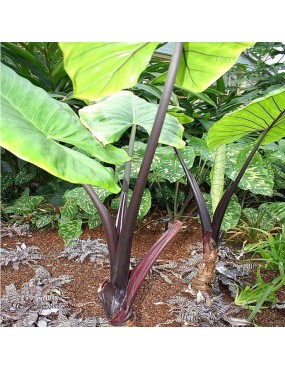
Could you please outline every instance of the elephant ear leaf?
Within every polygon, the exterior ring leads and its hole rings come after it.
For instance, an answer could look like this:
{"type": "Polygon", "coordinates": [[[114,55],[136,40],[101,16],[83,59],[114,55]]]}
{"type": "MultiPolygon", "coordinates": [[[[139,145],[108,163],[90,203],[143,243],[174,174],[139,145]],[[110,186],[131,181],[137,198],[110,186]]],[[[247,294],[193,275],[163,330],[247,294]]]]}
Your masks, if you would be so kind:
{"type": "Polygon", "coordinates": [[[19,76],[9,67],[1,65],[1,136],[0,145],[13,153],[17,156],[42,168],[53,175],[73,183],[88,183],[106,188],[112,192],[118,192],[119,188],[116,183],[112,171],[89,157],[79,152],[61,144],[59,142],[69,143],[89,152],[91,143],[94,139],[87,129],[81,124],[79,118],[68,106],[53,99],[42,89],[35,86],[26,79],[19,76]]]}
{"type": "Polygon", "coordinates": [[[181,59],[176,81],[179,86],[195,93],[200,93],[206,89],[234,65],[239,56],[245,49],[255,44],[251,42],[246,42],[242,43],[238,42],[186,42],[184,45],[184,50],[181,59]]]}
{"type": "Polygon", "coordinates": [[[78,98],[89,100],[96,100],[106,97],[123,89],[130,88],[136,84],[140,75],[147,66],[155,49],[160,44],[154,42],[138,43],[116,42],[60,42],[59,44],[64,56],[64,66],[73,83],[74,91],[74,95],[78,98]]]}
{"type": "MultiPolygon", "coordinates": [[[[158,105],[146,102],[145,100],[136,96],[132,93],[127,91],[121,91],[96,104],[90,105],[81,109],[79,113],[81,121],[89,130],[97,140],[103,143],[104,145],[112,143],[118,140],[126,130],[134,125],[140,126],[150,135],[158,109],[158,105]]],[[[181,148],[185,146],[182,136],[184,129],[177,119],[169,114],[166,114],[164,123],[159,140],[160,143],[181,148]]]]}
{"type": "Polygon", "coordinates": [[[264,137],[261,144],[268,144],[278,140],[285,136],[285,87],[273,91],[261,98],[255,100],[246,106],[231,113],[224,117],[213,125],[209,131],[208,136],[207,143],[210,150],[214,150],[222,144],[227,144],[235,141],[248,134],[258,134],[264,137]]]}

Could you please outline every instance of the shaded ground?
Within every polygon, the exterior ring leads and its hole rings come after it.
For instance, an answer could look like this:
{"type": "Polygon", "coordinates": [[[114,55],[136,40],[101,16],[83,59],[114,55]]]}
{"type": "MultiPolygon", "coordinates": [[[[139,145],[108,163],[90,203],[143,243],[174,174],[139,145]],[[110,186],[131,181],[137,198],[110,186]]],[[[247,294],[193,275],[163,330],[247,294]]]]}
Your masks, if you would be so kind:
{"type": "MultiPolygon", "coordinates": [[[[97,295],[98,286],[107,278],[109,273],[108,268],[91,262],[87,259],[82,263],[58,257],[64,248],[64,244],[58,235],[56,230],[34,231],[27,236],[3,237],[1,247],[6,248],[15,248],[17,244],[24,243],[38,247],[44,258],[32,266],[20,264],[18,272],[10,266],[2,268],[1,277],[1,295],[5,295],[5,287],[13,282],[18,290],[23,284],[34,277],[36,268],[40,265],[44,266],[54,277],[65,274],[72,276],[73,280],[63,287],[64,296],[68,298],[72,312],[80,312],[83,318],[93,316],[104,318],[104,313],[97,295]]],[[[183,326],[175,321],[175,316],[171,313],[170,308],[165,302],[178,295],[187,295],[183,292],[187,286],[182,284],[180,279],[171,274],[166,274],[173,284],[168,283],[158,274],[152,273],[144,283],[135,301],[134,308],[134,325],[140,327],[169,326],[183,326]]],[[[187,226],[183,226],[176,238],[169,244],[161,255],[159,260],[172,261],[177,261],[188,258],[196,243],[201,240],[200,227],[195,220],[187,221],[187,226]]],[[[165,227],[152,219],[146,219],[140,226],[135,236],[132,256],[141,257],[159,237],[165,227]]],[[[284,310],[267,309],[256,315],[256,326],[285,326],[285,317],[284,310]]],[[[99,227],[94,230],[86,230],[80,239],[93,238],[100,238],[104,240],[103,228],[99,227]]],[[[285,300],[285,287],[279,294],[279,298],[285,300]]],[[[247,309],[237,316],[246,318],[248,314],[247,309]]],[[[226,301],[233,302],[225,290],[224,297],[226,301]]]]}

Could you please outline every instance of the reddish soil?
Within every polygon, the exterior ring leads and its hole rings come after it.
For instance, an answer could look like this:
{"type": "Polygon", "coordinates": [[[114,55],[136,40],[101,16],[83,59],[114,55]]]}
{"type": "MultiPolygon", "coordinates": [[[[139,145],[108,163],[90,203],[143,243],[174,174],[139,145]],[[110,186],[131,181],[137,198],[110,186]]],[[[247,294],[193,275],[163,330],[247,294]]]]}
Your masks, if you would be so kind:
{"type": "MultiPolygon", "coordinates": [[[[104,313],[97,295],[98,286],[107,278],[109,273],[108,268],[93,263],[86,259],[82,264],[73,260],[69,261],[65,258],[57,258],[64,248],[64,243],[55,230],[46,230],[44,231],[33,231],[29,236],[13,237],[6,237],[2,239],[2,247],[7,248],[15,248],[17,243],[24,243],[37,246],[45,258],[38,263],[46,268],[54,276],[67,274],[73,277],[72,281],[64,286],[64,293],[73,307],[73,312],[80,312],[85,317],[93,316],[104,317],[104,313]]],[[[169,274],[172,284],[168,283],[157,274],[153,272],[145,281],[135,301],[133,309],[134,313],[134,326],[143,327],[168,326],[183,326],[175,321],[175,316],[170,312],[170,308],[165,302],[169,299],[182,293],[186,286],[177,278],[169,274]]],[[[194,220],[189,220],[173,241],[166,248],[160,256],[160,260],[176,260],[188,258],[195,243],[201,240],[201,233],[199,224],[194,220]]],[[[146,219],[140,225],[135,235],[132,256],[141,257],[162,234],[164,226],[153,219],[146,219]]],[[[20,269],[16,271],[10,266],[2,268],[1,285],[1,292],[5,295],[5,286],[11,283],[15,284],[17,289],[34,276],[34,269],[26,265],[20,264],[20,269]]],[[[266,309],[256,316],[256,326],[285,326],[285,319],[284,310],[266,309]]],[[[86,230],[80,238],[84,239],[90,237],[94,239],[99,237],[105,241],[103,229],[99,227],[94,230],[86,230]]],[[[280,292],[280,299],[284,300],[285,290],[280,292]]],[[[243,310],[243,317],[247,317],[249,311],[243,310]]],[[[228,295],[227,300],[232,300],[228,295]]]]}

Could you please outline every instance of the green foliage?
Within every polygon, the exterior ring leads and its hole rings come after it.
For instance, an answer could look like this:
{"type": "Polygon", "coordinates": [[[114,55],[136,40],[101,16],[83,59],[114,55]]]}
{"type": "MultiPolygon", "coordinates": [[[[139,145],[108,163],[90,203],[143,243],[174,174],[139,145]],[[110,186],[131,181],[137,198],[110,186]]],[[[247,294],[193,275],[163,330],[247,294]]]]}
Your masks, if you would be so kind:
{"type": "Polygon", "coordinates": [[[13,201],[13,205],[5,207],[5,212],[8,214],[12,214],[27,215],[36,209],[37,207],[44,199],[42,196],[29,196],[29,190],[27,187],[21,197],[14,202],[13,201]]]}
{"type": "Polygon", "coordinates": [[[285,75],[284,71],[285,67],[285,44],[281,42],[258,42],[253,46],[248,48],[244,53],[251,63],[238,63],[230,70],[229,75],[233,85],[231,89],[234,91],[238,91],[238,97],[233,99],[233,102],[238,104],[255,99],[261,95],[284,86],[285,79],[285,75]]]}
{"type": "MultiPolygon", "coordinates": [[[[150,190],[147,187],[144,191],[141,202],[138,215],[138,218],[141,219],[148,213],[151,207],[151,198],[152,198],[150,190]]],[[[120,197],[119,197],[112,199],[111,207],[118,210],[120,202],[120,197]]],[[[129,202],[133,193],[134,192],[130,189],[128,192],[128,200],[127,204],[129,204],[129,202]]]]}
{"type": "Polygon", "coordinates": [[[285,189],[285,139],[278,140],[278,142],[263,146],[264,158],[272,169],[274,177],[274,189],[278,196],[285,198],[285,194],[283,194],[285,189]]]}
{"type": "Polygon", "coordinates": [[[82,234],[82,228],[81,230],[82,224],[82,220],[80,219],[76,219],[69,221],[65,221],[61,223],[60,224],[58,232],[61,238],[64,240],[65,244],[68,244],[72,239],[77,238],[82,234]]]}
{"type": "Polygon", "coordinates": [[[240,221],[236,227],[230,232],[232,234],[231,238],[238,239],[244,241],[244,243],[255,243],[263,239],[267,235],[266,231],[271,233],[279,229],[279,225],[285,223],[285,202],[275,202],[273,203],[264,203],[259,206],[258,209],[250,208],[243,208],[240,221]]]}
{"type": "MultiPolygon", "coordinates": [[[[60,210],[61,217],[59,221],[59,234],[63,239],[66,245],[71,239],[78,238],[82,233],[82,224],[87,222],[89,228],[93,228],[98,226],[101,224],[101,220],[98,214],[96,209],[93,204],[86,192],[82,187],[77,187],[71,190],[67,190],[64,195],[65,202],[63,206],[60,210]]],[[[111,194],[107,189],[101,188],[93,186],[93,188],[96,192],[102,202],[111,194]]]]}
{"type": "MultiPolygon", "coordinates": [[[[222,231],[226,232],[236,226],[240,218],[241,212],[242,209],[240,204],[239,203],[237,196],[234,195],[231,200],[228,207],[223,220],[221,228],[222,231]]],[[[212,203],[212,202],[210,194],[204,193],[203,194],[204,198],[208,206],[211,218],[213,214],[212,203]]]]}
{"type": "Polygon", "coordinates": [[[224,186],[225,161],[226,159],[226,145],[222,145],[215,151],[214,156],[214,160],[212,168],[210,175],[211,181],[211,190],[212,208],[214,212],[223,194],[224,186]]]}
{"type": "Polygon", "coordinates": [[[257,274],[257,282],[253,287],[247,286],[243,290],[238,291],[235,300],[235,304],[246,307],[252,311],[248,318],[251,321],[259,311],[263,308],[269,307],[263,304],[267,303],[275,303],[277,299],[276,297],[276,293],[281,287],[285,285],[285,275],[280,275],[275,278],[269,283],[264,282],[262,278],[260,273],[260,269],[258,269],[257,274]]]}
{"type": "Polygon", "coordinates": [[[74,95],[82,99],[94,100],[108,96],[121,90],[135,85],[141,72],[146,68],[154,50],[158,45],[158,43],[129,43],[115,42],[111,43],[105,42],[84,42],[80,43],[64,42],[60,42],[59,45],[63,52],[65,69],[73,81],[74,91],[74,95]]]}
{"type": "Polygon", "coordinates": [[[268,232],[265,232],[261,230],[264,234],[267,239],[260,241],[254,243],[248,244],[244,247],[244,251],[247,252],[254,253],[254,255],[251,259],[261,261],[264,263],[264,267],[268,270],[279,270],[280,275],[284,275],[285,263],[285,227],[283,224],[281,233],[273,234],[273,235],[268,232]],[[255,258],[256,253],[258,253],[256,257],[255,258]],[[257,256],[260,255],[260,257],[257,256]]]}
{"type": "Polygon", "coordinates": [[[4,148],[1,148],[1,200],[5,203],[9,202],[19,197],[23,192],[26,187],[35,187],[37,183],[44,180],[42,174],[37,167],[29,163],[18,158],[4,148]]]}
{"type": "Polygon", "coordinates": [[[227,71],[231,68],[238,58],[241,53],[254,43],[208,42],[185,42],[184,47],[183,56],[181,60],[176,81],[179,86],[185,89],[198,93],[202,92],[227,71]]]}
{"type": "MultiPolygon", "coordinates": [[[[243,176],[238,186],[240,188],[244,190],[249,190],[255,194],[259,194],[269,196],[273,196],[274,175],[271,171],[267,169],[265,165],[261,155],[258,153],[256,153],[243,176]]],[[[234,181],[246,160],[252,148],[251,144],[247,145],[236,143],[227,146],[226,157],[226,165],[225,170],[226,176],[234,181]]]]}
{"type": "Polygon", "coordinates": [[[63,97],[72,91],[72,84],[67,74],[64,69],[63,62],[63,56],[57,42],[19,42],[15,43],[1,42],[1,58],[2,62],[11,68],[20,75],[30,81],[35,85],[40,87],[49,92],[53,92],[62,93],[63,97]]]}
{"type": "MultiPolygon", "coordinates": [[[[174,182],[183,177],[184,173],[180,165],[176,155],[171,147],[158,146],[155,153],[152,164],[151,168],[151,172],[150,176],[151,180],[160,181],[169,180],[167,181],[174,182]]],[[[136,178],[139,171],[146,148],[146,144],[136,141],[134,147],[134,153],[132,159],[131,178],[136,178]]],[[[190,169],[192,167],[195,156],[194,152],[192,148],[188,146],[180,151],[190,169]]],[[[123,164],[116,167],[116,174],[120,180],[123,178],[124,168],[123,164]]]]}
{"type": "Polygon", "coordinates": [[[29,196],[29,188],[26,188],[21,197],[14,201],[10,204],[6,205],[2,205],[2,217],[6,216],[9,223],[24,224],[28,224],[34,227],[38,228],[42,228],[46,226],[56,227],[58,223],[59,215],[57,208],[51,205],[44,202],[44,196],[29,196]]]}
{"type": "Polygon", "coordinates": [[[20,170],[14,171],[9,167],[9,172],[2,170],[1,179],[1,199],[6,202],[19,196],[19,192],[22,192],[22,188],[32,181],[37,175],[36,168],[26,163],[20,170]]]}
{"type": "MultiPolygon", "coordinates": [[[[164,208],[166,207],[169,215],[173,217],[171,209],[173,209],[182,206],[185,199],[185,189],[179,188],[179,182],[184,183],[184,173],[181,167],[178,159],[171,147],[162,146],[158,146],[155,153],[148,178],[148,186],[150,190],[153,204],[157,204],[164,208]]],[[[134,152],[132,157],[131,176],[131,181],[133,181],[137,178],[146,148],[146,144],[136,141],[134,145],[134,152]]],[[[188,146],[180,150],[181,154],[190,168],[192,167],[195,156],[194,150],[189,146],[188,146]]],[[[124,166],[118,165],[115,172],[119,179],[123,179],[124,173],[124,166]]],[[[177,208],[174,214],[178,212],[177,208]]]]}
{"type": "MultiPolygon", "coordinates": [[[[63,52],[65,68],[72,80],[74,86],[75,96],[83,99],[94,100],[106,97],[123,89],[129,88],[133,86],[137,83],[139,76],[146,68],[154,51],[160,43],[99,43],[81,43],[61,42],[59,44],[63,52]]],[[[235,62],[242,51],[254,43],[199,43],[184,43],[184,51],[179,68],[176,82],[179,86],[197,93],[204,90],[228,70],[235,62]]],[[[158,93],[153,87],[148,89],[148,93],[155,95],[158,93]]]]}
{"type": "MultiPolygon", "coordinates": [[[[130,92],[120,92],[113,95],[101,102],[84,108],[79,111],[81,122],[87,127],[97,140],[98,140],[104,145],[118,141],[126,130],[134,125],[140,126],[150,135],[156,115],[158,109],[158,105],[149,103],[130,92]]],[[[183,132],[183,127],[174,116],[167,114],[164,122],[159,141],[160,143],[174,146],[181,149],[185,144],[181,139],[183,132]]]]}
{"type": "MultiPolygon", "coordinates": [[[[60,43],[60,49],[56,43],[2,43],[2,61],[20,75],[46,90],[56,99],[61,99],[70,104],[74,103],[71,81],[63,67],[62,50],[64,54],[66,70],[71,77],[76,91],[75,96],[86,99],[85,103],[77,101],[79,107],[128,87],[143,100],[129,92],[120,92],[98,103],[79,110],[81,122],[71,109],[54,99],[48,99],[41,90],[29,85],[33,95],[28,95],[27,100],[32,98],[27,109],[37,113],[20,127],[15,126],[16,131],[32,127],[33,133],[30,139],[19,144],[15,137],[9,148],[26,157],[26,148],[34,147],[37,140],[41,150],[35,157],[42,162],[51,156],[46,152],[40,155],[45,148],[42,144],[51,141],[61,158],[72,152],[72,161],[79,156],[89,163],[89,176],[96,180],[96,184],[105,185],[99,181],[97,163],[88,156],[92,156],[104,162],[116,164],[116,176],[123,178],[123,163],[129,159],[124,151],[109,144],[118,141],[121,146],[126,143],[128,135],[127,129],[135,124],[139,126],[131,170],[131,184],[136,179],[146,147],[143,141],[150,132],[157,108],[154,104],[160,101],[169,61],[163,61],[152,55],[159,43],[60,43]],[[37,118],[50,116],[41,104],[34,104],[44,99],[57,112],[51,121],[37,118]],[[95,64],[101,65],[102,69],[88,68],[95,64]],[[37,134],[42,134],[42,130],[46,130],[40,140],[37,134]],[[118,52],[127,52],[118,57],[118,52]],[[115,68],[114,76],[109,74],[115,68]]],[[[180,151],[188,166],[207,192],[210,184],[210,171],[214,164],[214,156],[201,136],[222,116],[227,129],[221,131],[232,139],[232,126],[227,126],[225,113],[246,102],[252,92],[256,93],[267,89],[269,85],[258,83],[267,67],[274,74],[280,67],[265,65],[260,59],[257,63],[260,69],[250,75],[251,87],[246,89],[247,99],[235,100],[240,91],[236,88],[225,85],[226,77],[221,77],[235,62],[242,51],[253,43],[184,43],[184,52],[167,117],[161,137],[163,143],[180,147],[184,145],[182,138],[183,128],[178,122],[185,125],[184,135],[188,145],[180,151]],[[195,64],[199,65],[199,71],[195,71],[195,64]]],[[[267,196],[275,195],[277,187],[280,195],[283,191],[285,158],[282,151],[285,147],[282,138],[277,144],[263,145],[261,153],[257,153],[239,185],[240,189],[267,196]]],[[[181,206],[186,194],[183,172],[171,148],[158,145],[148,182],[153,202],[174,207],[174,197],[181,206]]],[[[61,220],[73,220],[78,217],[92,225],[98,225],[98,214],[83,189],[79,188],[66,200],[61,210],[61,220]]],[[[226,187],[236,176],[250,149],[250,145],[239,139],[238,143],[226,145],[225,183],[219,182],[220,194],[222,187],[226,187]]],[[[270,106],[270,114],[275,117],[278,109],[272,105],[274,100],[283,104],[284,88],[280,94],[274,92],[247,107],[253,112],[257,112],[269,125],[270,117],[264,110],[270,106]]],[[[7,191],[12,187],[28,184],[33,178],[33,172],[25,166],[19,172],[3,174],[2,180],[2,190],[7,191]]],[[[22,95],[17,98],[6,95],[10,85],[4,83],[4,98],[9,100],[10,109],[27,91],[27,82],[16,75],[17,91],[22,89],[22,95]]],[[[244,113],[242,127],[233,124],[240,138],[249,132],[245,127],[248,123],[258,135],[257,127],[247,122],[249,112],[242,108],[237,114],[244,113]]],[[[258,43],[246,50],[248,54],[277,53],[277,49],[258,43]]],[[[285,128],[281,118],[276,127],[268,136],[271,141],[280,135],[278,130],[285,128]]],[[[236,222],[239,209],[235,202],[232,220],[223,225],[225,231],[236,222]]],[[[78,166],[70,171],[81,177],[85,162],[78,162],[78,166]]],[[[16,112],[21,123],[27,112],[21,105],[16,112]]],[[[105,174],[108,181],[112,178],[113,191],[119,191],[109,170],[105,174]]],[[[211,148],[211,136],[220,141],[220,132],[216,135],[210,129],[208,142],[211,148]]],[[[11,137],[12,120],[6,123],[6,133],[11,137]]],[[[242,82],[242,69],[235,83],[242,82]]],[[[62,165],[65,172],[70,163],[65,161],[62,165]]],[[[44,224],[46,217],[38,225],[44,224]]],[[[47,143],[47,150],[52,147],[47,143]]]]}
{"type": "Polygon", "coordinates": [[[235,111],[227,115],[214,124],[209,131],[207,143],[210,149],[214,149],[223,144],[231,143],[249,134],[255,134],[259,135],[260,131],[267,131],[267,134],[262,142],[264,144],[276,141],[284,137],[285,131],[285,87],[284,87],[269,93],[263,97],[255,100],[246,106],[235,111]]]}
{"type": "MultiPolygon", "coordinates": [[[[171,148],[167,147],[158,147],[155,154],[152,165],[152,170],[155,174],[156,180],[168,180],[171,184],[179,180],[183,177],[183,170],[182,170],[178,159],[171,148]]],[[[185,158],[185,162],[190,169],[193,165],[195,155],[194,150],[189,146],[188,146],[180,150],[182,157],[185,158]]]]}
{"type": "Polygon", "coordinates": [[[105,153],[106,149],[96,142],[92,136],[81,124],[77,116],[68,106],[49,97],[45,91],[33,85],[27,80],[19,76],[9,68],[3,65],[1,72],[1,117],[2,121],[1,130],[1,145],[18,156],[35,164],[56,176],[75,183],[89,183],[104,186],[115,192],[119,190],[111,173],[100,164],[79,152],[58,143],[58,141],[75,145],[93,155],[99,155],[101,159],[109,160],[105,153]],[[99,152],[104,152],[102,157],[99,152]]]}

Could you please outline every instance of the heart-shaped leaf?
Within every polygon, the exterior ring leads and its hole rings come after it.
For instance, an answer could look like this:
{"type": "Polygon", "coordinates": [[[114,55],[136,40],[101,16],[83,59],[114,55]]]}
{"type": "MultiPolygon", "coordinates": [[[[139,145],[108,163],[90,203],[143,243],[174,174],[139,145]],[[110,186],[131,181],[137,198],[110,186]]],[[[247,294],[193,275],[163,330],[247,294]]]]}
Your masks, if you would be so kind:
{"type": "MultiPolygon", "coordinates": [[[[88,128],[95,138],[105,145],[119,140],[122,135],[126,130],[136,124],[144,129],[150,134],[152,129],[156,114],[158,109],[158,105],[146,102],[145,100],[136,96],[130,92],[124,91],[113,95],[99,103],[85,107],[79,111],[81,122],[88,128]]],[[[186,144],[181,140],[184,129],[177,119],[171,115],[167,114],[164,122],[159,141],[161,143],[181,148],[186,144]]]]}
{"type": "Polygon", "coordinates": [[[123,89],[132,87],[136,84],[140,75],[147,66],[155,49],[159,43],[152,42],[140,43],[114,42],[60,42],[59,45],[63,52],[65,68],[73,83],[75,96],[82,99],[95,100],[106,97],[123,89]]]}
{"type": "Polygon", "coordinates": [[[214,124],[211,128],[208,133],[207,143],[210,149],[213,150],[222,144],[231,143],[248,134],[255,133],[265,133],[266,135],[262,142],[262,144],[270,143],[278,140],[285,136],[285,86],[283,88],[273,91],[261,98],[255,100],[246,106],[235,111],[227,115],[214,124]]]}
{"type": "Polygon", "coordinates": [[[245,49],[254,44],[251,42],[246,42],[242,43],[238,42],[184,42],[184,48],[176,80],[176,83],[183,88],[198,93],[203,91],[207,88],[233,66],[239,56],[245,49]]]}
{"type": "MultiPolygon", "coordinates": [[[[92,155],[100,151],[104,152],[105,148],[98,142],[91,135],[81,124],[79,119],[70,107],[53,99],[42,89],[35,86],[25,79],[19,76],[10,68],[2,64],[1,76],[1,145],[19,157],[36,165],[56,176],[74,183],[87,183],[101,186],[118,193],[119,189],[111,171],[85,155],[58,143],[58,141],[68,143],[76,146],[92,155]]],[[[106,161],[109,157],[104,154],[106,161]]]]}

